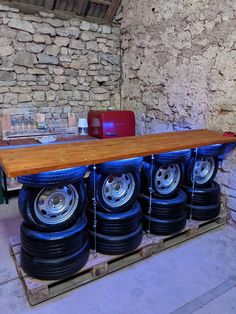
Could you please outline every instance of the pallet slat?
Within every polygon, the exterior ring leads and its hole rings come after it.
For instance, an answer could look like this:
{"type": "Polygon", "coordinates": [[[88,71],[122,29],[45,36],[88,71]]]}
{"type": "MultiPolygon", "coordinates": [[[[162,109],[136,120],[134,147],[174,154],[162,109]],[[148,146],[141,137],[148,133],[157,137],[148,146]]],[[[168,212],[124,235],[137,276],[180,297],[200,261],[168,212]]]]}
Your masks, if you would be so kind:
{"type": "Polygon", "coordinates": [[[21,267],[20,262],[20,239],[18,235],[9,239],[9,248],[15,264],[19,278],[21,279],[30,305],[35,305],[42,302],[92,281],[118,270],[166,249],[179,244],[199,235],[224,225],[226,222],[226,216],[220,216],[214,220],[203,222],[189,221],[183,231],[175,235],[167,236],[144,235],[141,243],[135,251],[127,255],[115,256],[104,255],[98,253],[96,258],[91,253],[87,263],[81,270],[74,275],[64,280],[44,281],[32,278],[25,273],[21,267]]]}

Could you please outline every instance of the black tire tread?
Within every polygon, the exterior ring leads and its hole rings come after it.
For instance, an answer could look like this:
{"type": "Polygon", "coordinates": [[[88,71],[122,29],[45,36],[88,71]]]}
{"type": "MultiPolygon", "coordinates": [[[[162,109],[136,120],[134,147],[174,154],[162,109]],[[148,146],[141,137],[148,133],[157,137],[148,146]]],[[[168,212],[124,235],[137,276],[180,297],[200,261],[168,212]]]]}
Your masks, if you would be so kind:
{"type": "Polygon", "coordinates": [[[84,215],[83,217],[78,219],[78,220],[73,226],[66,230],[57,232],[41,232],[33,229],[27,226],[27,224],[23,222],[20,229],[21,241],[21,245],[24,251],[28,254],[34,257],[43,258],[57,258],[67,256],[72,254],[79,250],[82,247],[88,236],[87,225],[87,219],[84,215]]]}
{"type": "MultiPolygon", "coordinates": [[[[187,197],[184,191],[180,190],[176,193],[176,195],[171,198],[167,199],[157,198],[152,197],[152,209],[151,214],[154,218],[165,219],[173,219],[178,218],[183,216],[186,209],[187,203],[187,197]]],[[[149,208],[149,196],[145,195],[140,195],[139,198],[140,203],[144,214],[148,214],[149,208]]]]}
{"type": "Polygon", "coordinates": [[[89,241],[87,240],[81,248],[80,250],[71,255],[65,257],[54,259],[43,259],[35,258],[26,253],[22,248],[21,251],[20,258],[21,260],[21,266],[26,273],[34,278],[45,280],[57,280],[64,279],[74,274],[82,268],[86,263],[88,259],[89,255],[89,241]]]}
{"type": "Polygon", "coordinates": [[[192,213],[191,218],[192,216],[192,219],[201,221],[210,220],[216,218],[220,213],[220,209],[221,207],[220,202],[216,202],[218,203],[212,205],[204,206],[188,205],[187,208],[187,213],[188,217],[190,216],[190,212],[192,213]]]}
{"type": "MultiPolygon", "coordinates": [[[[97,228],[97,232],[105,235],[109,235],[113,236],[118,235],[125,235],[130,233],[136,230],[139,226],[141,222],[142,218],[142,212],[140,204],[137,201],[129,210],[123,213],[117,213],[115,214],[111,213],[107,213],[96,211],[97,228]]],[[[90,229],[93,230],[94,210],[92,209],[88,209],[87,214],[88,214],[89,226],[90,229]]]]}
{"type": "Polygon", "coordinates": [[[57,186],[74,183],[84,177],[84,176],[86,172],[87,168],[86,166],[83,166],[79,167],[52,171],[46,172],[44,172],[37,174],[22,176],[17,177],[19,183],[29,187],[41,188],[46,187],[57,186]]]}
{"type": "Polygon", "coordinates": [[[142,167],[143,159],[143,157],[137,157],[133,158],[118,160],[107,162],[100,164],[97,165],[97,172],[102,174],[113,175],[126,173],[140,171],[142,167]]]}
{"type": "Polygon", "coordinates": [[[144,230],[147,231],[149,227],[149,218],[150,220],[150,231],[152,234],[161,235],[169,235],[174,234],[183,230],[186,224],[187,218],[187,217],[185,213],[183,216],[177,219],[159,219],[145,215],[143,216],[143,220],[144,230]]]}
{"type": "Polygon", "coordinates": [[[182,189],[186,192],[188,201],[189,204],[198,205],[210,205],[214,204],[220,200],[220,196],[221,192],[220,186],[217,182],[213,181],[208,187],[191,187],[184,185],[182,189]]]}
{"type": "MultiPolygon", "coordinates": [[[[143,234],[143,231],[141,223],[140,226],[133,232],[127,235],[117,236],[108,236],[100,234],[97,234],[96,244],[97,248],[97,251],[103,254],[112,255],[117,255],[126,254],[131,252],[136,249],[141,242],[143,234]]],[[[94,248],[94,244],[95,234],[93,231],[90,231],[91,243],[92,248],[94,248]]]]}

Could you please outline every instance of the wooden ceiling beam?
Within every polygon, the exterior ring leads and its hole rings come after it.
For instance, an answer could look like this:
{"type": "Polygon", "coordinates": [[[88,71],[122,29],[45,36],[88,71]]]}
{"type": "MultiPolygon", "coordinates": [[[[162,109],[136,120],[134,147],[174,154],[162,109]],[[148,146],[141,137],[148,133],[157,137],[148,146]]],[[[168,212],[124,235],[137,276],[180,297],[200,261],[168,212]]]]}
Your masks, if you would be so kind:
{"type": "Polygon", "coordinates": [[[112,20],[121,2],[121,0],[112,0],[106,14],[104,18],[105,21],[110,23],[112,20]]]}
{"type": "Polygon", "coordinates": [[[78,15],[84,17],[93,18],[95,22],[95,20],[103,22],[108,23],[112,22],[112,20],[122,0],[60,0],[9,0],[2,2],[8,5],[18,8],[26,13],[34,13],[38,12],[42,8],[46,10],[51,10],[57,15],[62,15],[67,12],[74,15],[78,15]],[[95,9],[95,15],[93,11],[88,14],[87,9],[92,5],[95,9]],[[33,4],[32,4],[28,3],[31,2],[33,1],[33,4]]]}

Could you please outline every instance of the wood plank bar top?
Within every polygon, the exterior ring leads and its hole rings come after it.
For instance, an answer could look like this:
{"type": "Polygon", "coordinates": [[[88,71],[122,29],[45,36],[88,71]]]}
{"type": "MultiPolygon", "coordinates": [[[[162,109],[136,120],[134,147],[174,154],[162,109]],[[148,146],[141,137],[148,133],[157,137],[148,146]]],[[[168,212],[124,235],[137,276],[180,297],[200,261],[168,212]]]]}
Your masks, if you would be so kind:
{"type": "Polygon", "coordinates": [[[103,163],[103,162],[128,158],[142,156],[178,150],[188,148],[194,148],[212,144],[236,142],[236,137],[226,137],[219,133],[214,131],[204,130],[193,130],[189,131],[184,131],[156,134],[131,137],[107,139],[89,142],[56,144],[54,145],[48,145],[37,147],[20,148],[0,151],[0,162],[7,176],[14,177],[22,175],[33,174],[47,171],[74,167],[84,165],[103,163]]]}

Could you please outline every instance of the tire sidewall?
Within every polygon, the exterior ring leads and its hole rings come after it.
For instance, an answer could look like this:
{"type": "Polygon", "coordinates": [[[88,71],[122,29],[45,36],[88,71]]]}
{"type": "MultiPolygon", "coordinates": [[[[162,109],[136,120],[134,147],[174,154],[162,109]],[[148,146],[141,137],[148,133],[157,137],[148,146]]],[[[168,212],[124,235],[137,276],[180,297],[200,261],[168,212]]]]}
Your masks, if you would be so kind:
{"type": "MultiPolygon", "coordinates": [[[[118,213],[123,212],[129,209],[136,201],[137,197],[139,193],[141,180],[139,171],[135,172],[130,172],[132,175],[134,179],[135,185],[133,194],[128,201],[124,204],[118,207],[114,208],[110,206],[103,200],[102,193],[102,189],[104,182],[109,175],[97,173],[95,175],[95,186],[96,184],[95,192],[96,200],[98,208],[102,211],[108,212],[111,213],[118,213]]],[[[90,186],[89,191],[90,199],[94,198],[93,197],[93,190],[94,192],[93,185],[93,181],[94,173],[91,173],[90,177],[89,188],[90,186]]]]}
{"type": "Polygon", "coordinates": [[[37,196],[42,190],[42,188],[30,188],[29,191],[28,196],[27,209],[25,215],[27,215],[28,219],[27,219],[31,226],[32,226],[38,230],[57,231],[63,230],[67,228],[73,224],[78,218],[80,216],[83,214],[86,207],[87,202],[86,193],[86,189],[84,184],[82,180],[81,180],[71,185],[73,185],[74,186],[78,194],[78,203],[77,207],[72,215],[66,221],[56,224],[47,224],[39,220],[35,212],[34,206],[35,200],[37,196]]]}
{"type": "Polygon", "coordinates": [[[175,196],[177,192],[180,188],[182,184],[184,179],[184,175],[185,167],[184,163],[180,161],[176,161],[178,162],[171,163],[159,164],[155,163],[153,170],[152,179],[153,177],[152,184],[152,188],[154,196],[158,198],[164,198],[166,199],[175,196]],[[180,178],[178,183],[175,189],[167,194],[162,194],[156,189],[155,184],[155,176],[157,172],[161,167],[170,165],[172,164],[176,164],[179,166],[180,172],[180,178]]]}
{"type": "MultiPolygon", "coordinates": [[[[189,186],[202,187],[209,187],[214,180],[218,170],[219,160],[217,157],[209,156],[210,157],[214,158],[215,166],[214,171],[212,175],[208,181],[202,184],[197,183],[193,181],[193,171],[196,159],[193,157],[192,157],[187,166],[186,169],[184,181],[185,184],[189,186]]],[[[200,156],[203,157],[207,157],[205,156],[200,156]]]]}

